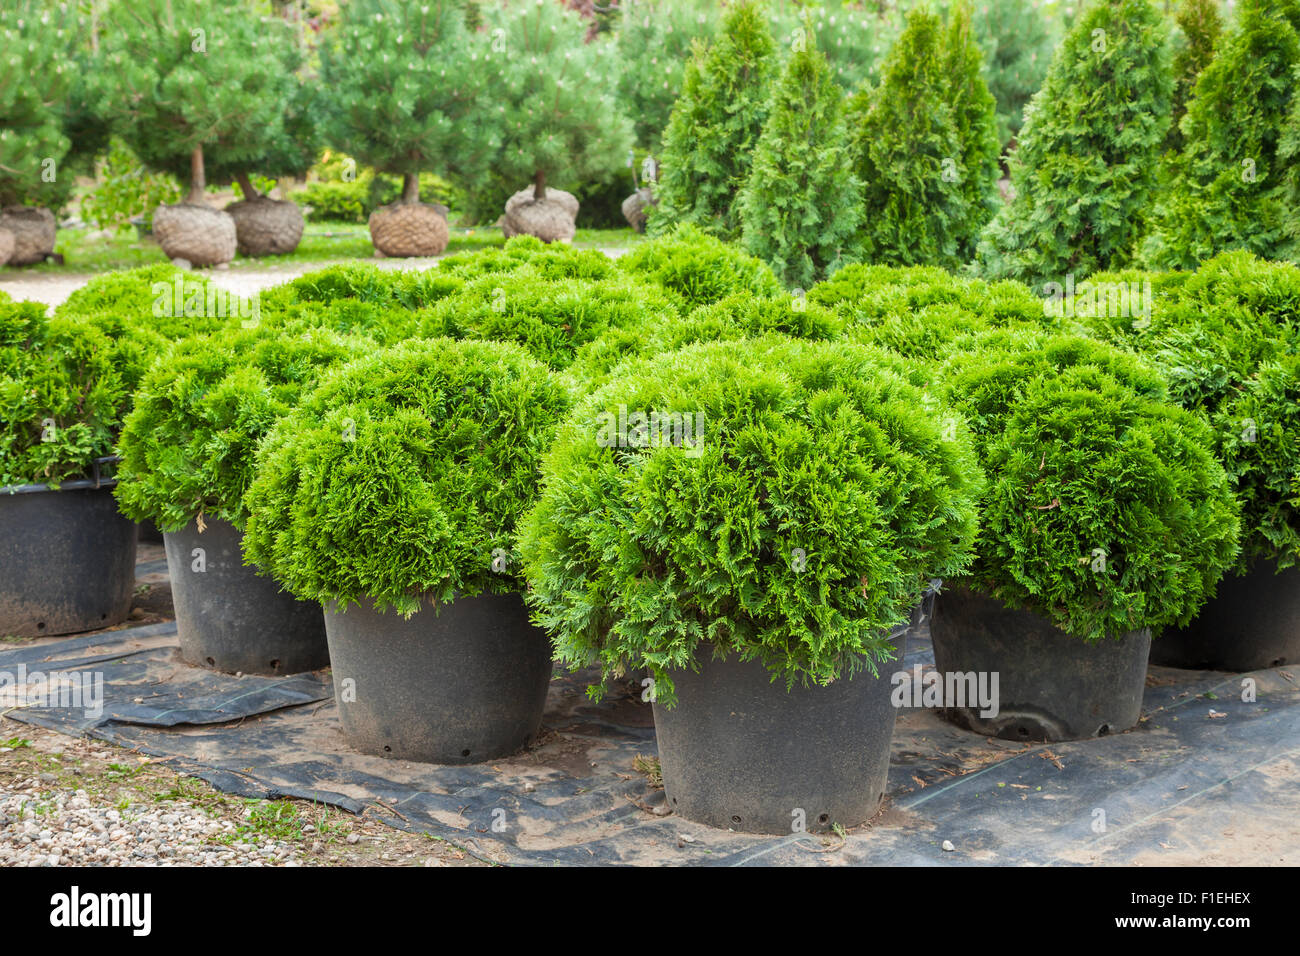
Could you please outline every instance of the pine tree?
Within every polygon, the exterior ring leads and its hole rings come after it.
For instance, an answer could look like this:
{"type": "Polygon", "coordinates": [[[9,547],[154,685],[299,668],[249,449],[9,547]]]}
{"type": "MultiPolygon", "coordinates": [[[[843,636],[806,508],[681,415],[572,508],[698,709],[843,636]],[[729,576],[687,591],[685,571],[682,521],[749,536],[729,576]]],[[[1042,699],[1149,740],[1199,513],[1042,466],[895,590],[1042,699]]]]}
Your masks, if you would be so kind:
{"type": "Polygon", "coordinates": [[[1010,167],[1015,198],[1002,208],[981,236],[979,266],[989,278],[1015,278],[1034,283],[1127,266],[1133,261],[1154,191],[1154,171],[1168,126],[1172,92],[1167,29],[1162,16],[1148,0],[1097,0],[1076,19],[1056,53],[1041,91],[1032,99],[1010,167]]]}
{"type": "Polygon", "coordinates": [[[968,238],[972,207],[962,180],[969,172],[963,168],[964,149],[953,108],[939,16],[920,6],[909,13],[907,25],[886,59],[881,87],[865,87],[851,98],[848,109],[855,173],[861,184],[863,219],[859,235],[860,256],[867,262],[894,265],[958,265],[968,238]]]}
{"type": "Polygon", "coordinates": [[[966,198],[967,219],[956,228],[959,239],[959,260],[964,263],[973,259],[979,234],[1000,206],[998,189],[1000,146],[997,130],[996,102],[985,80],[984,56],[976,41],[968,0],[959,0],[949,12],[944,54],[943,68],[948,80],[949,100],[961,148],[958,166],[962,172],[959,184],[966,198]]]}
{"type": "Polygon", "coordinates": [[[698,38],[708,42],[717,28],[716,4],[703,0],[622,0],[616,41],[619,64],[618,93],[625,112],[633,122],[637,143],[657,154],[674,105],[681,91],[684,73],[693,42],[698,38]]]}
{"type": "Polygon", "coordinates": [[[420,4],[396,0],[348,0],[333,38],[321,48],[321,82],[329,109],[325,124],[327,141],[362,162],[403,179],[402,203],[419,203],[419,172],[431,170],[461,183],[478,180],[496,144],[496,130],[483,117],[488,107],[484,58],[466,24],[467,10],[462,0],[421,0],[420,4]]]}
{"type": "Polygon", "coordinates": [[[1269,259],[1298,259],[1300,248],[1286,233],[1286,156],[1279,154],[1285,121],[1296,99],[1295,69],[1300,65],[1300,39],[1293,24],[1300,8],[1293,0],[1243,0],[1235,30],[1221,40],[1216,56],[1198,78],[1181,127],[1185,143],[1182,152],[1167,155],[1161,169],[1161,189],[1144,253],[1149,265],[1158,268],[1190,269],[1221,251],[1242,248],[1269,259]]]}
{"type": "Polygon", "coordinates": [[[1166,149],[1180,150],[1184,147],[1180,124],[1186,112],[1197,79],[1213,58],[1216,44],[1223,30],[1223,24],[1216,0],[1181,0],[1175,18],[1179,28],[1176,50],[1173,61],[1174,89],[1170,129],[1166,141],[1166,149]]]}
{"type": "Polygon", "coordinates": [[[59,208],[71,190],[73,176],[60,174],[60,167],[72,144],[65,132],[61,106],[72,88],[73,74],[67,55],[72,40],[66,25],[37,0],[8,0],[0,13],[0,103],[0,206],[25,205],[59,208]]]}
{"type": "Polygon", "coordinates": [[[283,86],[283,48],[291,41],[282,20],[254,16],[243,0],[117,0],[104,17],[103,60],[95,78],[99,110],[145,164],[162,172],[185,168],[189,182],[187,202],[202,206],[207,177],[205,149],[220,148],[231,160],[258,156],[283,122],[277,96],[283,86]]]}
{"type": "Polygon", "coordinates": [[[611,91],[613,84],[612,42],[603,37],[586,43],[587,26],[578,14],[550,1],[533,2],[514,8],[502,8],[487,16],[492,38],[487,58],[494,129],[501,143],[491,162],[495,187],[516,190],[531,180],[536,200],[545,200],[548,182],[563,189],[591,180],[604,180],[621,168],[632,143],[632,129],[611,91]]]}
{"type": "Polygon", "coordinates": [[[725,16],[714,44],[707,48],[697,44],[684,75],[681,95],[674,106],[664,137],[658,207],[651,213],[647,230],[653,235],[663,234],[677,223],[688,223],[726,240],[739,237],[740,227],[737,195],[749,177],[753,153],[767,116],[770,83],[777,67],[775,46],[760,6],[750,0],[740,0],[725,16]]]}
{"type": "Polygon", "coordinates": [[[810,28],[795,40],[795,47],[773,92],[770,112],[754,154],[752,170],[738,203],[745,249],[768,263],[787,286],[807,289],[833,271],[851,249],[861,212],[858,200],[859,186],[852,173],[847,135],[843,120],[843,97],[826,59],[817,48],[815,35],[810,28]]]}

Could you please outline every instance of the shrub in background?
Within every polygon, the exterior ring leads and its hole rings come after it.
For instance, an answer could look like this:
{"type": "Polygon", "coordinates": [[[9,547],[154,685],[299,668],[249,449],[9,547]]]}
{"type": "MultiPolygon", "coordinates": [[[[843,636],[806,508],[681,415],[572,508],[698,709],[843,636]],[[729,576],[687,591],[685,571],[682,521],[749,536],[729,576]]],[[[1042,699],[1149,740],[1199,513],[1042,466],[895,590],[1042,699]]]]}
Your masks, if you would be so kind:
{"type": "Polygon", "coordinates": [[[859,183],[854,179],[849,145],[843,119],[842,93],[832,78],[826,59],[815,47],[815,36],[810,27],[801,38],[775,85],[763,131],[754,152],[750,174],[740,195],[738,211],[744,248],[770,265],[784,284],[793,288],[807,288],[854,255],[854,238],[863,214],[859,204],[859,183]]]}
{"type": "Polygon", "coordinates": [[[702,344],[623,366],[619,376],[575,408],[544,460],[541,498],[521,527],[520,542],[537,621],[552,633],[559,658],[573,666],[600,665],[603,682],[644,666],[653,672],[659,701],[673,704],[670,668],[690,667],[709,653],[758,660],[783,681],[825,684],[893,657],[884,632],[907,618],[931,578],[965,568],[976,525],[974,502],[982,482],[967,439],[961,432],[946,441],[935,418],[922,409],[920,391],[890,370],[893,361],[862,348],[776,338],[702,344]],[[626,442],[609,441],[609,423],[624,409],[691,415],[703,428],[678,442],[650,440],[632,425],[626,442]]]}
{"type": "Polygon", "coordinates": [[[675,102],[682,88],[683,77],[695,40],[708,45],[717,27],[718,7],[706,0],[622,0],[618,7],[619,19],[616,35],[616,47],[619,65],[617,90],[622,109],[633,123],[636,142],[657,154],[675,102]]]}
{"type": "Polygon", "coordinates": [[[1041,90],[1031,102],[1010,165],[1014,199],[1000,210],[980,238],[978,267],[989,277],[1019,279],[1034,284],[1128,266],[1134,259],[1155,190],[1155,167],[1168,128],[1172,89],[1166,26],[1161,15],[1148,0],[1096,0],[1082,12],[1059,46],[1041,90]]]}
{"type": "Polygon", "coordinates": [[[459,342],[446,339],[405,343],[364,358],[327,377],[290,414],[276,423],[259,453],[255,479],[245,499],[250,511],[244,539],[245,556],[302,600],[337,601],[341,609],[363,600],[410,615],[426,596],[439,603],[484,592],[503,593],[522,588],[515,542],[515,523],[537,496],[537,465],[568,405],[567,393],[552,374],[515,345],[487,342],[459,342]],[[494,551],[507,554],[503,571],[494,571],[494,551]]]}
{"type": "Polygon", "coordinates": [[[615,261],[619,270],[661,286],[678,296],[686,310],[717,302],[734,292],[747,291],[759,296],[775,296],[782,293],[781,284],[769,266],[755,257],[692,226],[681,226],[658,238],[640,244],[615,261]]]}
{"type": "Polygon", "coordinates": [[[977,38],[986,58],[988,87],[996,102],[997,141],[1004,147],[1018,135],[1026,105],[1042,86],[1063,27],[1060,17],[1049,16],[1047,5],[1039,0],[981,0],[973,7],[973,20],[977,38]]]}
{"type": "Polygon", "coordinates": [[[759,4],[741,0],[724,15],[716,40],[708,47],[697,45],[684,74],[681,94],[675,104],[663,139],[659,205],[650,214],[647,227],[652,235],[662,234],[678,223],[688,224],[723,238],[737,238],[741,230],[736,196],[747,180],[751,169],[751,154],[760,137],[768,108],[769,87],[777,69],[775,46],[759,4]]]}
{"type": "Polygon", "coordinates": [[[944,39],[943,67],[948,75],[949,99],[961,149],[957,164],[960,186],[966,200],[967,218],[958,228],[959,244],[958,259],[967,264],[974,256],[979,233],[992,218],[1001,204],[998,189],[1000,146],[997,129],[996,101],[985,79],[984,56],[977,43],[969,0],[958,0],[949,11],[944,39]]]}
{"type": "Polygon", "coordinates": [[[1284,123],[1296,100],[1295,71],[1300,64],[1300,38],[1292,21],[1300,16],[1292,0],[1244,0],[1235,29],[1220,41],[1216,56],[1200,75],[1180,127],[1184,140],[1183,151],[1169,154],[1161,166],[1162,186],[1153,216],[1152,231],[1142,249],[1148,265],[1162,269],[1190,269],[1221,251],[1241,248],[1272,259],[1300,259],[1300,249],[1286,231],[1285,160],[1278,154],[1284,123]]]}
{"type": "Polygon", "coordinates": [[[1175,51],[1173,59],[1174,85],[1170,127],[1165,146],[1167,150],[1181,151],[1185,144],[1180,125],[1192,96],[1197,79],[1214,57],[1216,45],[1223,31],[1223,21],[1217,0],[1181,0],[1174,17],[1179,28],[1175,35],[1175,51]]]}

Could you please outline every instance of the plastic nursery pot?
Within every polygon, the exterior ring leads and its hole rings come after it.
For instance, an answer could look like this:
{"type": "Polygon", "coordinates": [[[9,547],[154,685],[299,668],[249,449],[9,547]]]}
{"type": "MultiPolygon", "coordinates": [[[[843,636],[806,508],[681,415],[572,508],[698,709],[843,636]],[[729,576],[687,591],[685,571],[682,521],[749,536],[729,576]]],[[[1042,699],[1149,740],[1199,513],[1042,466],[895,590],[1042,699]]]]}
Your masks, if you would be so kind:
{"type": "Polygon", "coordinates": [[[142,543],[159,544],[163,544],[163,537],[155,522],[148,520],[137,524],[138,534],[138,541],[142,543]]]}
{"type": "MultiPolygon", "coordinates": [[[[722,660],[704,657],[697,672],[686,669],[669,671],[678,700],[672,709],[653,703],[659,758],[668,805],[682,818],[720,828],[753,833],[781,834],[855,826],[872,818],[883,799],[896,712],[891,700],[890,662],[880,663],[878,678],[865,671],[825,686],[796,684],[790,691],[758,661],[743,662],[733,654],[722,660]]],[[[900,661],[908,627],[890,635],[900,661]]]]}
{"type": "Polygon", "coordinates": [[[1227,575],[1219,582],[1216,594],[1185,629],[1169,629],[1153,641],[1151,663],[1183,668],[1247,671],[1300,662],[1300,566],[1278,572],[1274,561],[1256,560],[1244,576],[1227,575]]]}
{"type": "Polygon", "coordinates": [[[323,668],[329,663],[322,608],[318,603],[299,601],[242,561],[242,533],[226,521],[209,520],[201,533],[193,521],[181,531],[163,534],[182,657],[190,663],[222,671],[272,675],[295,673],[323,668]]]}
{"type": "Polygon", "coordinates": [[[1093,738],[1132,729],[1140,717],[1151,638],[1148,628],[1091,644],[1066,633],[1039,615],[1006,607],[1001,601],[959,586],[945,588],[936,598],[930,627],[936,667],[940,675],[971,674],[997,675],[996,716],[977,706],[946,706],[943,713],[951,722],[977,733],[1009,740],[1055,741],[1093,738]]]}
{"type": "Polygon", "coordinates": [[[516,752],[535,739],[539,732],[552,670],[550,640],[532,624],[520,594],[501,595],[485,594],[459,599],[436,609],[428,602],[408,620],[394,611],[379,613],[367,604],[353,605],[341,613],[332,603],[326,606],[325,617],[336,698],[344,737],[353,748],[374,755],[441,764],[468,764],[494,759],[516,752]]]}
{"type": "Polygon", "coordinates": [[[0,486],[0,635],[32,637],[75,633],[116,625],[126,618],[130,610],[135,579],[136,525],[118,513],[110,482],[64,481],[56,492],[47,485],[0,486]]]}

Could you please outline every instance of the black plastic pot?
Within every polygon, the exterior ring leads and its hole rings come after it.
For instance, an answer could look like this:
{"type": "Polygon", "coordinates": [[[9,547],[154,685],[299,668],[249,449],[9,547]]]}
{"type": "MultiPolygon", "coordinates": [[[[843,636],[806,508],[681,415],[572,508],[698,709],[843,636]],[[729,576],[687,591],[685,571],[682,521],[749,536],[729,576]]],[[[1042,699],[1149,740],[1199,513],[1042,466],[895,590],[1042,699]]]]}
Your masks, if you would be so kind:
{"type": "Polygon", "coordinates": [[[142,543],[158,544],[162,544],[164,540],[161,532],[153,521],[146,520],[137,524],[138,534],[138,541],[142,543]]]}
{"type": "Polygon", "coordinates": [[[1278,573],[1276,562],[1260,560],[1253,563],[1245,576],[1225,576],[1219,583],[1216,596],[1205,605],[1186,629],[1168,630],[1153,641],[1151,663],[1181,668],[1249,671],[1300,662],[1300,567],[1293,567],[1278,573]]]}
{"type": "Polygon", "coordinates": [[[931,622],[931,634],[937,671],[942,675],[965,673],[998,675],[998,714],[982,717],[979,706],[947,707],[943,713],[951,722],[977,733],[1010,740],[1054,741],[1092,738],[1131,729],[1140,717],[1151,636],[1146,628],[1092,644],[1066,633],[1038,614],[1006,607],[1001,601],[960,587],[948,587],[937,596],[931,622]]]}
{"type": "Polygon", "coordinates": [[[0,635],[31,637],[74,633],[112,626],[124,620],[130,611],[135,577],[136,525],[118,513],[109,481],[64,481],[56,492],[47,485],[0,486],[0,635]]]}
{"type": "MultiPolygon", "coordinates": [[[[742,662],[734,655],[722,660],[704,658],[698,671],[670,670],[678,702],[670,709],[655,701],[653,708],[660,764],[668,804],[678,816],[711,826],[745,832],[779,834],[826,829],[836,824],[851,828],[872,818],[883,799],[896,712],[891,700],[890,671],[902,664],[879,663],[879,678],[865,672],[824,686],[794,686],[790,691],[758,661],[742,662]]],[[[891,636],[901,660],[907,628],[891,636]]]]}
{"type": "Polygon", "coordinates": [[[550,639],[531,623],[522,596],[481,594],[435,608],[427,604],[408,620],[395,612],[379,613],[369,606],[353,605],[343,612],[327,604],[325,615],[336,700],[344,737],[357,750],[382,756],[441,764],[475,763],[513,754],[535,739],[539,731],[552,671],[550,639]]]}
{"type": "Polygon", "coordinates": [[[242,561],[242,533],[226,521],[208,520],[204,532],[198,532],[195,522],[180,531],[163,533],[182,657],[188,662],[226,672],[257,674],[290,674],[323,668],[329,663],[322,608],[318,603],[299,601],[242,561]]]}

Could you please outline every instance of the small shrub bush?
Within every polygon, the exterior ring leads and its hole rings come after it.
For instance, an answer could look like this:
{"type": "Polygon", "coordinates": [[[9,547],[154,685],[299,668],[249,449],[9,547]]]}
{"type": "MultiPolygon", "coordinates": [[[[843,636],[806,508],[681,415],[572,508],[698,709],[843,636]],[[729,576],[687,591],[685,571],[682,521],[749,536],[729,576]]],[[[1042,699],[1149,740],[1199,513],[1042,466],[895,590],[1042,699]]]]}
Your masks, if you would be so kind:
{"type": "Polygon", "coordinates": [[[1156,632],[1168,625],[1185,625],[1213,591],[1218,579],[1237,557],[1240,513],[1227,476],[1212,454],[1213,436],[1203,420],[1174,406],[1150,400],[1089,367],[1081,366],[1037,379],[1013,405],[1004,432],[986,445],[985,463],[991,486],[984,500],[980,544],[972,578],[978,587],[1011,606],[1040,614],[1068,633],[1091,643],[1150,626],[1156,632]]]}
{"type": "Polygon", "coordinates": [[[511,272],[526,265],[539,275],[548,280],[567,278],[595,280],[609,278],[616,270],[612,260],[601,251],[577,249],[565,243],[545,243],[532,236],[520,235],[507,240],[503,247],[478,250],[447,256],[440,260],[438,266],[439,271],[466,280],[478,278],[485,275],[511,272]]]}
{"type": "Polygon", "coordinates": [[[90,477],[94,458],[111,455],[129,395],[121,373],[117,344],[93,325],[66,318],[47,318],[44,306],[37,303],[0,301],[0,486],[32,483],[57,485],[64,481],[90,477]]]}
{"type": "Polygon", "coordinates": [[[731,245],[690,226],[683,226],[662,237],[641,244],[615,261],[620,270],[656,284],[679,296],[686,310],[717,302],[736,292],[747,291],[757,296],[770,297],[783,293],[779,280],[766,264],[731,245]]]}
{"type": "Polygon", "coordinates": [[[514,537],[516,522],[537,496],[537,467],[569,400],[560,382],[542,365],[511,344],[439,340],[404,343],[359,360],[327,376],[293,411],[275,424],[259,452],[255,478],[245,500],[250,512],[244,540],[245,556],[301,599],[338,603],[341,608],[366,600],[408,615],[418,610],[424,596],[440,603],[486,591],[501,593],[522,588],[514,537]]]}
{"type": "Polygon", "coordinates": [[[894,371],[897,360],[861,347],[807,343],[774,336],[758,340],[706,343],[623,366],[619,376],[577,406],[545,458],[541,498],[522,526],[520,540],[537,620],[553,634],[559,658],[576,667],[599,663],[605,680],[645,665],[654,673],[659,701],[672,704],[671,668],[696,667],[709,653],[758,660],[785,683],[829,683],[893,656],[884,631],[906,619],[932,576],[958,572],[968,563],[981,477],[966,435],[958,430],[946,441],[937,419],[922,408],[922,393],[894,371]],[[703,430],[654,438],[632,420],[625,436],[609,434],[621,411],[688,414],[703,430]]]}
{"type": "Polygon", "coordinates": [[[247,516],[242,499],[252,479],[254,457],[258,444],[277,419],[288,413],[325,370],[373,349],[373,343],[306,326],[280,328],[262,326],[255,329],[230,328],[216,334],[195,336],[182,341],[146,375],[121,432],[119,482],[115,492],[121,512],[137,521],[153,520],[162,531],[177,531],[196,519],[220,519],[242,528],[247,516]]]}

